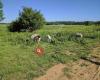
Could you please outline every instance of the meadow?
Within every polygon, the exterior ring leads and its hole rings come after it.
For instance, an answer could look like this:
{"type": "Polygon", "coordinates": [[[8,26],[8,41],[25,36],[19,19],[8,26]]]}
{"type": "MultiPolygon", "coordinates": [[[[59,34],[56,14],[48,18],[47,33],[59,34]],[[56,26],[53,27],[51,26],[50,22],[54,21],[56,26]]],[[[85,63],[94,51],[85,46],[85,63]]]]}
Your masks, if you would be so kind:
{"type": "Polygon", "coordinates": [[[85,57],[89,55],[92,48],[96,46],[96,45],[100,45],[100,26],[90,25],[92,26],[76,25],[46,25],[41,29],[36,31],[30,32],[9,32],[7,28],[7,25],[0,25],[0,80],[31,80],[35,77],[45,74],[46,70],[56,64],[61,63],[66,64],[66,63],[71,61],[75,61],[81,58],[81,57],[85,57]],[[42,56],[38,56],[34,51],[37,45],[34,41],[31,40],[31,35],[33,34],[36,33],[40,34],[43,38],[48,34],[50,34],[52,37],[54,41],[54,43],[49,43],[44,40],[41,41],[39,45],[45,49],[44,53],[42,56]],[[74,37],[74,34],[78,32],[83,34],[83,38],[78,38],[74,37]],[[72,54],[69,54],[70,53],[72,54]]]}

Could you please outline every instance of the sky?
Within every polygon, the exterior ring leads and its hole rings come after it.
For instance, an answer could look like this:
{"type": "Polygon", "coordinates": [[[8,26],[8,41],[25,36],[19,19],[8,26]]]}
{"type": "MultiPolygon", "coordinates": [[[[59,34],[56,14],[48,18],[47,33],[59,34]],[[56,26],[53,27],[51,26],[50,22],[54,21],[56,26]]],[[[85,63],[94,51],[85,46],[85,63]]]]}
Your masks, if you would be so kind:
{"type": "Polygon", "coordinates": [[[2,0],[2,2],[4,6],[3,7],[4,15],[5,19],[2,22],[8,23],[14,20],[18,17],[19,11],[21,11],[23,7],[23,6],[28,7],[32,7],[32,9],[35,9],[40,10],[44,17],[45,17],[46,21],[96,21],[100,20],[100,0],[2,0]]]}

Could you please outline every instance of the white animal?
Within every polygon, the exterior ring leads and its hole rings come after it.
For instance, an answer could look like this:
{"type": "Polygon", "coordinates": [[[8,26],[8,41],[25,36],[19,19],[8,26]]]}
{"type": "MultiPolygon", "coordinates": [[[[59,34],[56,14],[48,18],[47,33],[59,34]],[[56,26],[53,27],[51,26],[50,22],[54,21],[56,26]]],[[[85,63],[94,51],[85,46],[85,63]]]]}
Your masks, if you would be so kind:
{"type": "Polygon", "coordinates": [[[52,41],[52,37],[49,35],[47,35],[47,39],[49,43],[50,42],[52,41]]]}
{"type": "Polygon", "coordinates": [[[39,34],[33,34],[31,37],[32,40],[38,42],[42,41],[41,40],[41,38],[39,34]]]}
{"type": "Polygon", "coordinates": [[[81,33],[76,33],[76,37],[78,37],[83,38],[83,34],[81,33]]]}

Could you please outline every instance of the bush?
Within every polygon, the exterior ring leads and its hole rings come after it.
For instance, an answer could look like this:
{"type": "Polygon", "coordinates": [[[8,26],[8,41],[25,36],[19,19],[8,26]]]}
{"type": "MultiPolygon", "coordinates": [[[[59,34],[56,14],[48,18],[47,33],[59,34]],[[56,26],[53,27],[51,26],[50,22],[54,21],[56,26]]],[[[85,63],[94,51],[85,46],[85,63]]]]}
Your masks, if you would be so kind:
{"type": "Polygon", "coordinates": [[[12,32],[17,32],[15,31],[20,32],[21,28],[20,24],[19,23],[17,19],[16,21],[14,21],[8,26],[8,30],[12,32]]]}
{"type": "Polygon", "coordinates": [[[42,28],[45,23],[45,20],[43,16],[40,12],[40,11],[35,10],[31,10],[33,9],[31,8],[24,7],[22,12],[19,13],[19,15],[18,19],[12,22],[9,27],[8,26],[9,31],[14,32],[25,31],[29,30],[27,31],[31,31],[42,28]]]}

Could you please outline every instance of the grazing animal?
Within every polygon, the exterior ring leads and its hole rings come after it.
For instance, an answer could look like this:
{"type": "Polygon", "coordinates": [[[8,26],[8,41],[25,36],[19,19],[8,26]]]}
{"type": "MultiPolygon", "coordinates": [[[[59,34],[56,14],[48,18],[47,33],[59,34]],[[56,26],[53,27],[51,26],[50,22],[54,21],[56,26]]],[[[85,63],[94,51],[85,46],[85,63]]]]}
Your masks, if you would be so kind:
{"type": "Polygon", "coordinates": [[[52,42],[52,39],[50,35],[47,35],[47,40],[48,42],[52,42]]]}
{"type": "Polygon", "coordinates": [[[76,33],[76,35],[74,36],[78,37],[83,38],[83,34],[81,33],[76,33]]]}
{"type": "Polygon", "coordinates": [[[55,44],[55,39],[54,41],[50,35],[47,35],[47,41],[52,44],[55,44]]]}
{"type": "Polygon", "coordinates": [[[32,40],[36,42],[40,42],[41,40],[41,38],[39,34],[33,34],[31,37],[32,40]]]}

